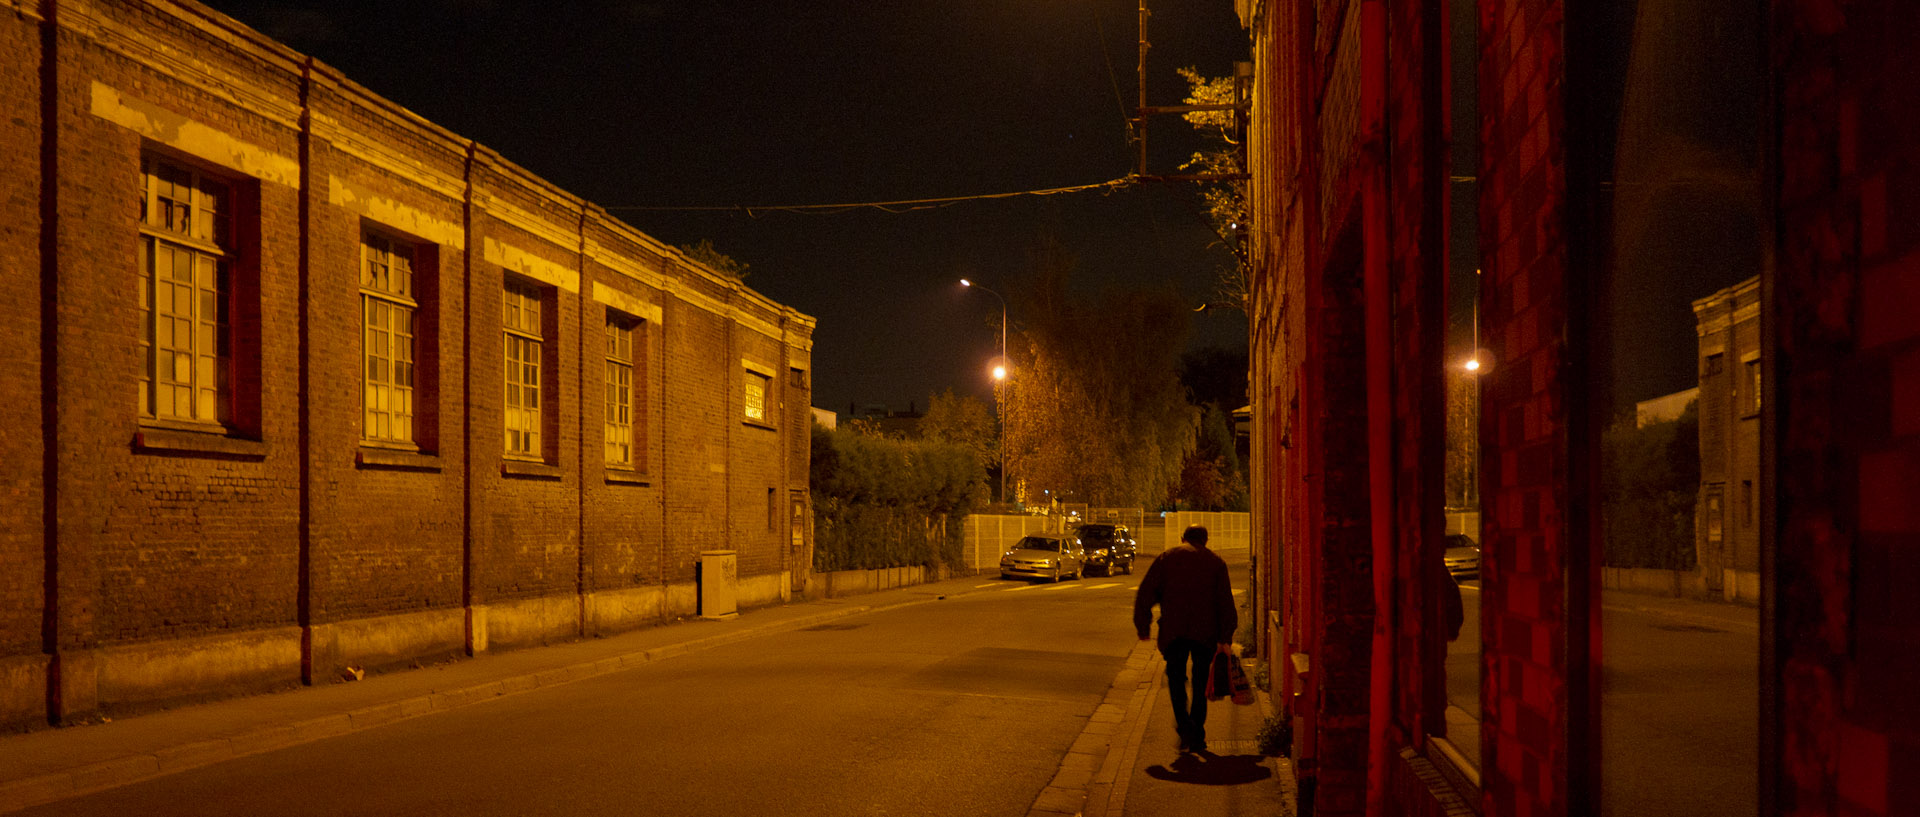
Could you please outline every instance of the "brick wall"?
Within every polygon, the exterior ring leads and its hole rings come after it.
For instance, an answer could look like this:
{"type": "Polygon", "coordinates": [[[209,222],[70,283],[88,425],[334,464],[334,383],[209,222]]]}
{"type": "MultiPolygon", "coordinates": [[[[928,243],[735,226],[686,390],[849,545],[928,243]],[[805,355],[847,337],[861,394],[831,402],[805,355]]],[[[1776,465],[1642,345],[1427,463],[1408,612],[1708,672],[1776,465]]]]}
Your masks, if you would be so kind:
{"type": "Polygon", "coordinates": [[[304,326],[309,455],[308,545],[310,588],[308,623],[324,625],[368,616],[400,614],[461,605],[464,449],[460,441],[465,300],[462,180],[465,173],[466,145],[455,137],[407,120],[402,113],[321,64],[307,93],[317,131],[307,142],[308,255],[304,326]],[[416,340],[414,452],[364,447],[361,268],[363,237],[369,230],[413,243],[416,340]],[[389,507],[406,507],[406,515],[382,512],[389,507]]]}
{"type": "Polygon", "coordinates": [[[319,64],[193,2],[61,0],[12,9],[0,32],[0,119],[10,172],[0,186],[0,251],[33,286],[0,293],[17,318],[0,329],[0,387],[25,399],[0,409],[0,458],[31,464],[0,477],[0,722],[32,723],[303,680],[323,683],[345,665],[383,666],[632,627],[691,612],[693,564],[700,549],[739,549],[743,579],[764,587],[756,602],[781,599],[791,562],[787,491],[805,483],[803,430],[811,389],[785,382],[789,366],[807,366],[813,321],[722,277],[487,149],[434,126],[319,64]],[[230,416],[221,428],[141,421],[136,387],[144,368],[137,294],[143,155],[162,156],[229,185],[230,416]],[[369,230],[412,247],[416,378],[412,440],[367,439],[361,244],[369,230]],[[531,461],[504,456],[502,287],[511,275],[543,291],[542,448],[531,461]],[[610,309],[636,319],[635,469],[606,468],[604,321],[610,309]],[[757,360],[778,377],[766,427],[745,427],[741,415],[743,359],[757,360]],[[51,197],[35,172],[43,143],[58,162],[51,197]],[[41,41],[53,44],[52,84],[42,87],[41,41]],[[43,458],[43,417],[58,446],[43,458]]]}
{"type": "MultiPolygon", "coordinates": [[[[10,169],[0,176],[0,242],[0,274],[14,285],[0,288],[0,312],[9,318],[0,324],[0,393],[10,397],[0,403],[0,463],[0,508],[7,518],[0,526],[0,676],[9,685],[44,688],[43,621],[45,602],[44,482],[46,466],[42,424],[42,363],[48,347],[42,342],[43,312],[58,309],[54,301],[43,302],[42,285],[47,283],[42,266],[41,160],[42,156],[40,29],[36,4],[18,0],[0,20],[0,53],[12,55],[16,69],[0,73],[0,165],[10,169]]],[[[10,713],[44,708],[44,695],[0,693],[0,720],[10,713]]]]}
{"type": "Polygon", "coordinates": [[[1778,422],[1775,504],[1778,555],[1768,576],[1776,585],[1772,675],[1779,724],[1770,759],[1779,774],[1766,807],[1791,815],[1894,815],[1920,812],[1920,710],[1909,693],[1920,674],[1920,627],[1910,578],[1920,569],[1920,517],[1912,497],[1920,475],[1920,212],[1920,152],[1912,135],[1920,121],[1920,68],[1911,46],[1920,24],[1912,5],[1888,0],[1842,4],[1781,0],[1774,4],[1775,140],[1776,282],[1770,295],[1777,357],[1769,371],[1778,422]]]}
{"type": "MultiPolygon", "coordinates": [[[[1431,582],[1444,550],[1444,518],[1432,510],[1444,505],[1442,457],[1446,447],[1443,413],[1434,409],[1445,405],[1443,345],[1447,312],[1444,282],[1448,280],[1445,224],[1448,166],[1444,131],[1451,118],[1442,92],[1446,54],[1443,3],[1404,0],[1388,3],[1387,126],[1390,203],[1392,332],[1393,568],[1393,712],[1388,749],[1423,745],[1425,735],[1443,725],[1446,639],[1436,633],[1440,607],[1431,582]]],[[[1398,801],[1410,792],[1397,788],[1388,795],[1398,801]]],[[[1402,764],[1404,754],[1395,750],[1389,762],[1402,764]]]]}
{"type": "Polygon", "coordinates": [[[1518,816],[1567,813],[1567,585],[1569,523],[1569,399],[1567,332],[1567,153],[1562,93],[1565,86],[1564,15],[1559,1],[1508,0],[1480,5],[1478,81],[1481,119],[1480,215],[1483,267],[1480,321],[1496,364],[1484,378],[1480,436],[1493,460],[1484,464],[1483,511],[1483,807],[1518,816]]]}

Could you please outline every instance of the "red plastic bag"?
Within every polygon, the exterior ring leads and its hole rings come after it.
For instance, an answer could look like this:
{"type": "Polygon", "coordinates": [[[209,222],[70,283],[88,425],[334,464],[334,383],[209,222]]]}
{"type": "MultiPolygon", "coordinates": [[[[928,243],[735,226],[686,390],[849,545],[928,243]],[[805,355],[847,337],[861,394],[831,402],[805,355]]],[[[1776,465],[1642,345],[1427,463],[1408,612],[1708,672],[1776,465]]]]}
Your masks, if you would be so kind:
{"type": "Polygon", "coordinates": [[[1217,652],[1210,665],[1205,695],[1208,700],[1216,701],[1231,695],[1232,686],[1230,664],[1237,663],[1229,653],[1217,652]]]}
{"type": "Polygon", "coordinates": [[[1222,653],[1222,657],[1228,659],[1228,671],[1232,702],[1237,705],[1252,705],[1256,701],[1242,663],[1238,658],[1222,653]]]}

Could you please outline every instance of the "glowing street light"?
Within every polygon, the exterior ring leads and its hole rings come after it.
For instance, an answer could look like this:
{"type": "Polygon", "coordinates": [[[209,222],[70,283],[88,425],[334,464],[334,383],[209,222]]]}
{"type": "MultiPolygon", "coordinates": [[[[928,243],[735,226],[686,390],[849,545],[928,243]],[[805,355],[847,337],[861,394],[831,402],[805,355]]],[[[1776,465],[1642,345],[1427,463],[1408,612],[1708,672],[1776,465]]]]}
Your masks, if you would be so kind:
{"type": "Polygon", "coordinates": [[[1480,361],[1476,358],[1472,358],[1465,362],[1464,367],[1469,372],[1477,371],[1480,367],[1480,361]]]}
{"type": "MultiPolygon", "coordinates": [[[[988,293],[1000,300],[1002,308],[1000,356],[991,373],[996,383],[1004,383],[1008,374],[1006,365],[1007,311],[1007,301],[998,293],[962,277],[959,281],[963,286],[988,293]]],[[[1007,502],[1006,487],[1007,455],[1005,440],[1004,404],[997,413],[997,418],[1000,432],[1001,456],[1000,470],[1001,474],[1000,498],[1002,502],[1007,502]]],[[[995,388],[996,401],[1001,400],[1001,389],[995,388]]]]}

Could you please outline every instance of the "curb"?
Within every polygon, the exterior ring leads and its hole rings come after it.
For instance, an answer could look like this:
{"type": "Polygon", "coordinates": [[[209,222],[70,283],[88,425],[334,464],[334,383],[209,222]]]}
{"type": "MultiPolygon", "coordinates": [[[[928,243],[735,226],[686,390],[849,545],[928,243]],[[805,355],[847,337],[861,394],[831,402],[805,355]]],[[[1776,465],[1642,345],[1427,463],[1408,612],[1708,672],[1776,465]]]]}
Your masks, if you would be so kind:
{"type": "Polygon", "coordinates": [[[1136,645],[1082,732],[1069,749],[1052,781],[1043,789],[1027,813],[1029,817],[1059,817],[1063,815],[1095,817],[1121,813],[1128,779],[1146,728],[1145,712],[1150,706],[1156,673],[1152,670],[1159,653],[1148,640],[1136,645]]]}
{"type": "Polygon", "coordinates": [[[462,708],[509,695],[561,685],[741,641],[883,609],[922,603],[930,599],[839,609],[776,623],[571,665],[539,671],[285,724],[265,727],[237,735],[187,743],[151,752],[132,754],[56,772],[0,782],[0,813],[7,813],[235,759],[317,741],[427,715],[462,708]]]}

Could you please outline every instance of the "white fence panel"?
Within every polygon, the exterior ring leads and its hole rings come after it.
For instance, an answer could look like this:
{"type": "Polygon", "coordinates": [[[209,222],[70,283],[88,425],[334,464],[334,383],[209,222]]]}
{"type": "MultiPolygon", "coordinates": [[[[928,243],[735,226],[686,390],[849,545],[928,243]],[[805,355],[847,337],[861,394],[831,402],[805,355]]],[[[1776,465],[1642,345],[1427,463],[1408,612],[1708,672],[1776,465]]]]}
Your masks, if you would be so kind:
{"type": "Polygon", "coordinates": [[[965,558],[967,567],[980,570],[998,569],[1000,556],[1022,537],[1031,533],[1048,532],[1052,522],[1049,517],[1026,514],[973,514],[966,517],[963,524],[965,558]]]}
{"type": "Polygon", "coordinates": [[[1177,545],[1187,527],[1197,524],[1205,526],[1209,533],[1209,548],[1216,551],[1248,549],[1250,544],[1250,514],[1243,512],[1200,512],[1188,511],[1167,513],[1165,519],[1163,550],[1177,545]]]}

